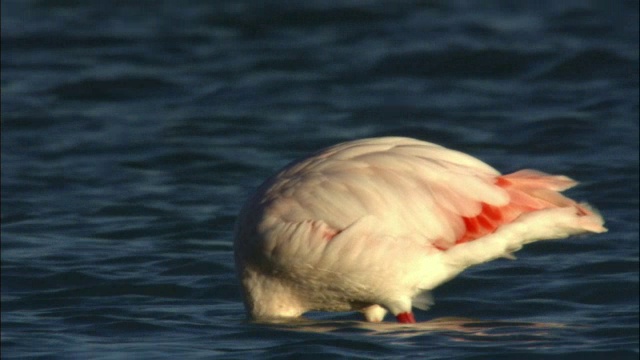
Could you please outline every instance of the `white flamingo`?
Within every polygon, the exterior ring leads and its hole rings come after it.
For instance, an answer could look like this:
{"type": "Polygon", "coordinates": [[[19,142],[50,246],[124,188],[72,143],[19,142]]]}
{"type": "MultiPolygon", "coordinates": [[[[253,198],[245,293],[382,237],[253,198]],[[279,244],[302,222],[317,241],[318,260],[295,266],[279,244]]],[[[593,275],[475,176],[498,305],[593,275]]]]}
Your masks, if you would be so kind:
{"type": "Polygon", "coordinates": [[[258,320],[296,318],[308,311],[361,311],[368,321],[381,321],[388,310],[402,323],[415,323],[412,307],[426,309],[431,303],[429,291],[454,277],[468,267],[502,257],[510,257],[525,244],[540,240],[561,238],[585,232],[604,233],[603,218],[585,203],[578,203],[558,193],[577,184],[566,176],[554,176],[531,170],[522,170],[505,176],[474,157],[430,143],[408,138],[385,137],[359,140],[336,145],[290,165],[262,184],[242,209],[237,222],[234,246],[237,272],[242,284],[245,305],[250,318],[258,320]]]}

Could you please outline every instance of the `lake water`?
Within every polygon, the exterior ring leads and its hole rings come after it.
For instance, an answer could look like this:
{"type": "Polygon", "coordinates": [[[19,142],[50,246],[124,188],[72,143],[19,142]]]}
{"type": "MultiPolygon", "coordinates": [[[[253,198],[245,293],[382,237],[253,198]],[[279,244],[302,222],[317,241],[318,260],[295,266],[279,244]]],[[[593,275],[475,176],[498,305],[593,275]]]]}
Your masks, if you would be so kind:
{"type": "Polygon", "coordinates": [[[638,1],[411,1],[228,1],[2,1],[2,141],[1,145],[2,359],[282,358],[541,359],[638,359],[639,342],[639,190],[639,37],[638,1]],[[434,291],[436,304],[427,312],[417,310],[416,326],[362,323],[358,314],[311,314],[306,321],[272,326],[247,322],[233,268],[232,233],[236,215],[251,189],[287,162],[325,146],[351,139],[389,135],[411,136],[468,152],[505,172],[527,167],[570,176],[582,182],[568,194],[597,206],[607,221],[609,233],[530,245],[518,253],[518,261],[501,260],[471,269],[434,291]]]}

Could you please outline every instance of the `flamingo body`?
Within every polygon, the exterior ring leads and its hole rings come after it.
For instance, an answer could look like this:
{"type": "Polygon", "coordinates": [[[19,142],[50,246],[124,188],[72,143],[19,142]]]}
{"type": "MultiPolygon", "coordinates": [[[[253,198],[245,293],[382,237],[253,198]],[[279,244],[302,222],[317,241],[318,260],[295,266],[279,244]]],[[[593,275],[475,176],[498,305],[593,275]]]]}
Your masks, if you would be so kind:
{"type": "Polygon", "coordinates": [[[469,267],[501,257],[509,257],[525,244],[538,240],[555,239],[586,232],[605,232],[602,217],[586,204],[575,202],[559,193],[577,183],[565,176],[554,176],[531,170],[522,170],[505,176],[474,157],[430,143],[408,138],[386,137],[359,140],[336,145],[290,165],[262,184],[241,210],[236,227],[234,247],[237,272],[242,284],[245,306],[251,318],[261,320],[298,317],[308,311],[361,311],[368,321],[381,321],[388,310],[401,322],[415,322],[411,307],[426,308],[432,303],[428,292],[469,267]]]}

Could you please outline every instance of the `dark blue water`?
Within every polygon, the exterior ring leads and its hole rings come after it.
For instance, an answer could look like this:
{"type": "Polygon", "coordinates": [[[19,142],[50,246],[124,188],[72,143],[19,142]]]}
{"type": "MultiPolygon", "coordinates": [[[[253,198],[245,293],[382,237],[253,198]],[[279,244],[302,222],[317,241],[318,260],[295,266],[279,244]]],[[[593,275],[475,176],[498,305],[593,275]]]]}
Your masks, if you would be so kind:
{"type": "Polygon", "coordinates": [[[639,84],[638,1],[493,1],[305,2],[281,1],[13,1],[2,1],[1,133],[2,357],[47,359],[236,358],[638,359],[639,84]],[[247,194],[267,176],[296,157],[341,141],[383,135],[411,136],[469,152],[505,172],[527,167],[572,176],[583,183],[568,195],[587,200],[602,211],[610,231],[606,234],[531,245],[518,253],[518,261],[501,260],[472,269],[435,291],[436,305],[429,311],[416,313],[420,325],[362,324],[356,314],[312,314],[307,322],[277,325],[247,323],[232,266],[232,231],[235,217],[247,194]]]}

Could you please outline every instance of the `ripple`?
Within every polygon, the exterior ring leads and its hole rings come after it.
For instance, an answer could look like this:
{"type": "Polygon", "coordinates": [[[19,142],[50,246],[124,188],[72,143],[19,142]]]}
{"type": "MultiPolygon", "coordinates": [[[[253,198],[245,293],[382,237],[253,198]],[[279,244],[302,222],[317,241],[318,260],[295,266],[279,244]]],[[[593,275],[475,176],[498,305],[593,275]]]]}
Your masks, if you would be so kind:
{"type": "Polygon", "coordinates": [[[181,91],[179,87],[171,82],[166,80],[147,76],[119,76],[121,77],[107,78],[103,79],[99,78],[87,79],[61,84],[48,92],[62,100],[87,101],[123,101],[145,98],[145,97],[174,96],[181,91]]]}

